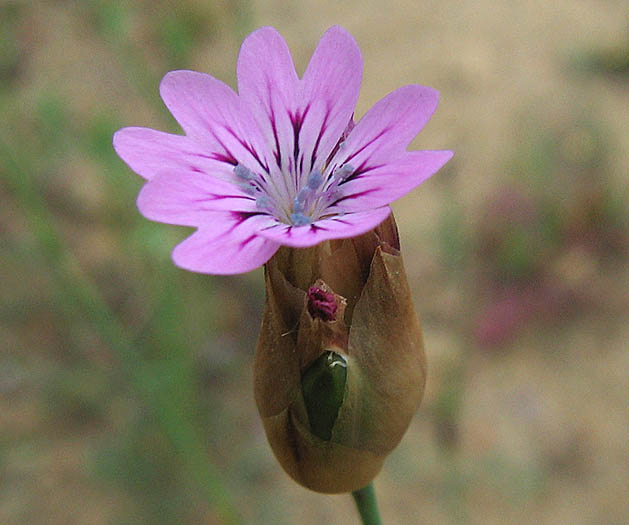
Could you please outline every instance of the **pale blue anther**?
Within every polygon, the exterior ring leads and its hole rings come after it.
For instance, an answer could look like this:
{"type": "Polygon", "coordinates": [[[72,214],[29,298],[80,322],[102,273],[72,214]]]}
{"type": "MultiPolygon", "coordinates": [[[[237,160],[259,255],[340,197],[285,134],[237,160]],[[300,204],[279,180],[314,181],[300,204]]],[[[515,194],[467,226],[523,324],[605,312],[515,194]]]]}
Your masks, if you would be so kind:
{"type": "Polygon", "coordinates": [[[310,189],[314,190],[318,189],[321,185],[323,181],[323,176],[319,170],[314,170],[309,174],[307,181],[307,185],[310,189]]]}
{"type": "Polygon", "coordinates": [[[234,168],[234,174],[240,179],[247,181],[253,180],[255,178],[255,174],[245,166],[241,164],[237,164],[234,168]]]}
{"type": "Polygon", "coordinates": [[[290,214],[290,218],[293,225],[294,226],[303,226],[308,225],[312,223],[312,219],[298,212],[297,212],[290,214]]]}
{"type": "Polygon", "coordinates": [[[333,202],[337,200],[343,196],[343,194],[342,190],[338,188],[335,188],[328,192],[327,193],[327,198],[328,202],[333,202]]]}
{"type": "Polygon", "coordinates": [[[296,196],[293,202],[293,209],[294,213],[299,214],[304,211],[305,207],[305,204],[303,200],[299,200],[296,196]]]}
{"type": "Polygon", "coordinates": [[[301,202],[305,202],[310,196],[312,192],[313,191],[309,188],[307,187],[300,190],[295,198],[297,201],[301,202]]]}
{"type": "Polygon", "coordinates": [[[334,173],[334,177],[338,180],[343,181],[349,177],[355,170],[353,166],[349,164],[344,164],[344,165],[337,169],[334,173]]]}
{"type": "Polygon", "coordinates": [[[253,196],[257,191],[255,187],[248,183],[239,183],[238,186],[241,190],[249,195],[253,196]]]}
{"type": "Polygon", "coordinates": [[[259,209],[267,209],[270,207],[271,201],[267,195],[262,194],[256,197],[256,207],[259,209]]]}

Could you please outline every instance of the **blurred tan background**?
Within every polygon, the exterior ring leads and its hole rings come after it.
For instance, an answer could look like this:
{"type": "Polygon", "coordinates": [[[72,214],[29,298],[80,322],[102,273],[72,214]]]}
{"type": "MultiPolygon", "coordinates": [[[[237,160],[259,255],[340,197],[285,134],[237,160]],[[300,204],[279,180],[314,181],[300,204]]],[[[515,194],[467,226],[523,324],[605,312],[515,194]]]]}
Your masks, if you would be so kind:
{"type": "Polygon", "coordinates": [[[171,266],[168,253],[186,229],[148,223],[134,208],[141,181],[112,153],[111,134],[121,126],[138,125],[179,132],[158,97],[158,80],[170,69],[196,69],[235,85],[235,61],[242,37],[261,25],[274,25],[287,40],[300,73],[322,34],[333,23],[345,26],[361,46],[366,69],[357,117],[393,89],[412,82],[440,90],[440,108],[412,147],[455,150],[455,159],[436,176],[394,205],[415,300],[423,323],[430,373],[424,402],[399,448],[391,455],[376,483],[384,523],[493,523],[596,524],[629,523],[629,449],[627,445],[629,373],[627,176],[629,172],[629,13],[623,0],[315,2],[246,1],[108,2],[103,0],[9,1],[0,1],[0,245],[0,524],[223,523],[235,508],[243,523],[280,524],[357,523],[350,496],[321,496],[296,486],[273,460],[253,403],[251,365],[264,294],[261,271],[225,279],[186,273],[171,266]]]}

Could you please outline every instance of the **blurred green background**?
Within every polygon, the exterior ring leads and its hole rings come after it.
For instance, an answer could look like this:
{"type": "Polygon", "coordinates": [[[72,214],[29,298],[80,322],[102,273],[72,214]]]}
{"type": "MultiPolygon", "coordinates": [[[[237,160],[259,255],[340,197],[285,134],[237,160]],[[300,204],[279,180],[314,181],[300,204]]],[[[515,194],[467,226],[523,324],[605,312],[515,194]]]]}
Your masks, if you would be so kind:
{"type": "Polygon", "coordinates": [[[394,205],[415,300],[423,322],[430,371],[425,400],[402,443],[375,482],[385,523],[629,523],[629,451],[627,446],[629,373],[627,176],[629,172],[629,17],[623,0],[382,2],[204,1],[0,1],[0,287],[0,524],[226,523],[231,519],[263,524],[356,523],[351,497],[317,495],[295,485],[273,459],[253,403],[251,364],[264,297],[262,273],[220,278],[181,272],[170,263],[169,250],[189,232],[185,229],[151,223],[138,214],[134,202],[142,181],[113,154],[110,136],[121,126],[138,125],[179,132],[157,95],[160,77],[171,68],[203,70],[235,86],[235,61],[242,37],[260,25],[274,25],[286,38],[301,72],[322,33],[332,24],[342,24],[355,36],[364,53],[365,73],[357,117],[384,95],[403,84],[420,83],[441,91],[440,108],[412,147],[456,150],[455,159],[431,180],[394,205]]]}

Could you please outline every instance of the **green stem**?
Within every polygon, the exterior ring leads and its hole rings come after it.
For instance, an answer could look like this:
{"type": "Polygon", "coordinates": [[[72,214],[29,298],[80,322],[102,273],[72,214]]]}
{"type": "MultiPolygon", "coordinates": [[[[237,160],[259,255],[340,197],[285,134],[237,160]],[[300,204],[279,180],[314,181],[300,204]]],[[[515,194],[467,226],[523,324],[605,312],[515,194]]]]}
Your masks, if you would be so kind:
{"type": "Polygon", "coordinates": [[[381,525],[382,523],[379,513],[373,483],[371,483],[361,489],[354,491],[352,494],[359,512],[363,525],[381,525]]]}

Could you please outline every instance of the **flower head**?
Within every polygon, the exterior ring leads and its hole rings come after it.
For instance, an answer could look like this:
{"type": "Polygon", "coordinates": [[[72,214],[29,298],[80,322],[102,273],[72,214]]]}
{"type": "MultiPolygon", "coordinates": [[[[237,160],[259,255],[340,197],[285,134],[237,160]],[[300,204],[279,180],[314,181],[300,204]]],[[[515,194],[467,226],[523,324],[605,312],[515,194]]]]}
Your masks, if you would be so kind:
{"type": "Polygon", "coordinates": [[[227,85],[206,74],[189,71],[168,72],[160,86],[160,95],[186,135],[174,135],[146,128],[131,127],[119,130],[114,137],[115,152],[135,171],[148,180],[138,197],[138,208],[147,218],[166,223],[196,227],[197,231],[176,247],[172,259],[182,268],[205,273],[230,274],[246,272],[265,264],[281,245],[300,248],[313,246],[325,240],[354,237],[373,229],[390,214],[389,204],[428,178],[453,156],[449,151],[406,151],[406,147],[429,119],[437,106],[438,94],[431,88],[414,85],[403,86],[378,102],[354,125],[353,114],[361,83],[362,59],[356,42],[346,30],[335,25],[324,34],[302,78],[297,76],[287,45],[274,28],[266,27],[253,32],[243,43],[237,63],[238,94],[227,85]]]}

